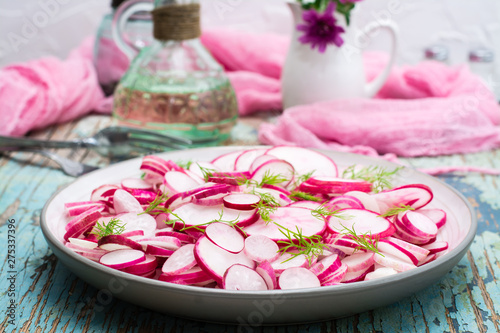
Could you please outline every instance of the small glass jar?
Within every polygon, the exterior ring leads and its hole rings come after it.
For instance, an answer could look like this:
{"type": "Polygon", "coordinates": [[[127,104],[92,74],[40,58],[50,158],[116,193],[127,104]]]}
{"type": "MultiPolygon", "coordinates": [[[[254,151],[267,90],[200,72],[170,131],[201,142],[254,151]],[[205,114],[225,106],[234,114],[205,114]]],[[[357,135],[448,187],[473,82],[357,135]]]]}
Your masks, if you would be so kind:
{"type": "Polygon", "coordinates": [[[433,45],[427,48],[426,48],[424,52],[426,61],[427,60],[432,60],[437,61],[448,64],[449,58],[449,51],[447,47],[443,45],[433,45]]]}
{"type": "MultiPolygon", "coordinates": [[[[112,0],[111,4],[112,12],[104,16],[99,27],[95,41],[93,62],[97,72],[99,83],[107,97],[112,95],[122,76],[124,75],[130,64],[130,60],[115,43],[112,34],[112,26],[113,16],[121,4],[129,0],[112,0]]],[[[125,38],[132,48],[139,50],[152,43],[153,39],[151,35],[152,27],[152,23],[151,16],[146,13],[138,13],[130,18],[127,24],[124,32],[125,38]]]]}
{"type": "Polygon", "coordinates": [[[479,49],[474,49],[469,52],[469,66],[471,71],[481,77],[486,83],[490,82],[494,80],[494,70],[495,72],[494,61],[495,59],[493,51],[485,48],[477,48],[479,49]]]}

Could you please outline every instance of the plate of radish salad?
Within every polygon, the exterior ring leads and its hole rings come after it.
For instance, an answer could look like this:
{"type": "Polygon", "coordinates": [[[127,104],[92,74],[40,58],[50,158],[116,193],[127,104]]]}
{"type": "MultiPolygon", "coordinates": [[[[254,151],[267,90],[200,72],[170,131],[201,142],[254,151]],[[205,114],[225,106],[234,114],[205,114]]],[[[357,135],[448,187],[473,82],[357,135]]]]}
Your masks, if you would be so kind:
{"type": "Polygon", "coordinates": [[[149,156],[120,163],[84,176],[55,195],[46,205],[42,218],[43,233],[57,256],[79,276],[100,288],[109,288],[110,279],[119,277],[131,292],[119,292],[117,297],[163,312],[205,320],[231,322],[260,310],[250,300],[258,297],[271,302],[273,310],[261,315],[263,323],[301,322],[328,319],[389,304],[438,280],[461,259],[474,237],[476,222],[467,201],[453,189],[434,178],[391,163],[362,156],[283,146],[271,147],[231,147],[196,149],[149,156]],[[302,309],[290,310],[301,298],[314,299],[330,307],[317,313],[302,309]],[[163,301],[141,297],[147,289],[152,293],[159,290],[168,298],[163,301]],[[356,295],[364,290],[363,296],[370,298],[359,304],[345,295],[356,295]],[[206,303],[184,303],[194,296],[207,298],[206,303]],[[175,308],[170,301],[181,298],[185,307],[175,308]],[[306,313],[286,317],[299,310],[306,313]],[[286,299],[273,302],[277,296],[286,299]]]}

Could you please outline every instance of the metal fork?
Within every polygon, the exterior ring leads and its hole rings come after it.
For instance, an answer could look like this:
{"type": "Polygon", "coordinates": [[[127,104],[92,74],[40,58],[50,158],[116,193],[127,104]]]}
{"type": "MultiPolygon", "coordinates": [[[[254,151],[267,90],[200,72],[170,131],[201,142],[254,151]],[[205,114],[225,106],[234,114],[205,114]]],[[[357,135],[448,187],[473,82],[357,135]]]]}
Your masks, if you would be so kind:
{"type": "Polygon", "coordinates": [[[30,151],[32,152],[40,154],[50,159],[60,166],[62,171],[67,175],[74,177],[78,177],[85,174],[100,168],[93,166],[71,160],[49,151],[43,150],[30,151]]]}
{"type": "Polygon", "coordinates": [[[100,131],[93,136],[85,138],[68,141],[37,140],[26,138],[17,138],[0,136],[0,151],[14,151],[40,149],[81,148],[85,148],[94,150],[101,155],[113,158],[125,158],[163,151],[170,149],[184,149],[195,143],[203,143],[212,141],[217,138],[206,138],[194,141],[188,139],[150,131],[124,127],[109,127],[100,131]]]}

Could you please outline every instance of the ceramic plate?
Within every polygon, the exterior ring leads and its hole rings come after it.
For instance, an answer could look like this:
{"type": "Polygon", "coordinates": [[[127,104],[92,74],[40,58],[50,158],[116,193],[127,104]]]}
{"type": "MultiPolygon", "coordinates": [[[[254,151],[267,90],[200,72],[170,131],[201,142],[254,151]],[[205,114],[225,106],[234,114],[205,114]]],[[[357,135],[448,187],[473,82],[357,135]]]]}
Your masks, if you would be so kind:
{"type": "MultiPolygon", "coordinates": [[[[477,225],[473,211],[465,198],[455,190],[437,179],[410,169],[404,169],[396,183],[422,183],[431,187],[434,193],[432,206],[444,209],[448,215],[447,224],[441,229],[439,238],[448,241],[450,246],[447,252],[432,262],[412,270],[381,279],[334,286],[295,290],[255,292],[233,291],[177,285],[135,276],[111,269],[78,255],[63,245],[64,226],[66,222],[64,203],[88,200],[92,190],[102,184],[119,183],[122,178],[138,176],[141,159],[135,159],[113,165],[82,177],[56,193],[46,204],[41,217],[41,227],[47,242],[61,262],[82,279],[95,287],[120,299],[163,313],[198,320],[251,325],[292,324],[327,320],[362,312],[393,303],[435,283],[452,269],[464,256],[475,236],[477,225]]],[[[187,150],[160,154],[164,159],[209,161],[217,156],[239,149],[248,149],[252,147],[222,147],[187,150]]],[[[337,163],[340,168],[355,164],[366,165],[378,165],[394,169],[396,165],[382,160],[351,154],[322,151],[337,163]]]]}

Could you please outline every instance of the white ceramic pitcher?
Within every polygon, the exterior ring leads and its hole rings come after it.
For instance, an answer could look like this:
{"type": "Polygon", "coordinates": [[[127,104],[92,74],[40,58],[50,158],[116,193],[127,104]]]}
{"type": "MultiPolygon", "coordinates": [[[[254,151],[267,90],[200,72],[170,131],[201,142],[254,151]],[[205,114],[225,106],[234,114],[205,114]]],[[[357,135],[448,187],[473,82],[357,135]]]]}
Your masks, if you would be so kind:
{"type": "Polygon", "coordinates": [[[395,59],[397,47],[397,28],[394,23],[388,21],[384,22],[373,22],[366,26],[363,30],[359,30],[354,27],[353,22],[347,27],[344,17],[335,13],[337,24],[341,24],[346,31],[342,36],[344,43],[341,47],[329,45],[324,53],[320,53],[317,48],[313,50],[309,44],[303,44],[298,40],[302,33],[296,29],[297,25],[303,24],[302,16],[303,10],[298,2],[288,2],[294,18],[294,30],[291,43],[284,66],[281,79],[282,83],[283,103],[284,108],[317,102],[345,98],[371,98],[379,91],[387,79],[395,59]],[[379,76],[369,83],[366,82],[362,56],[362,51],[359,47],[359,40],[364,42],[363,38],[374,36],[378,29],[388,30],[392,40],[391,57],[386,67],[379,76]]]}

